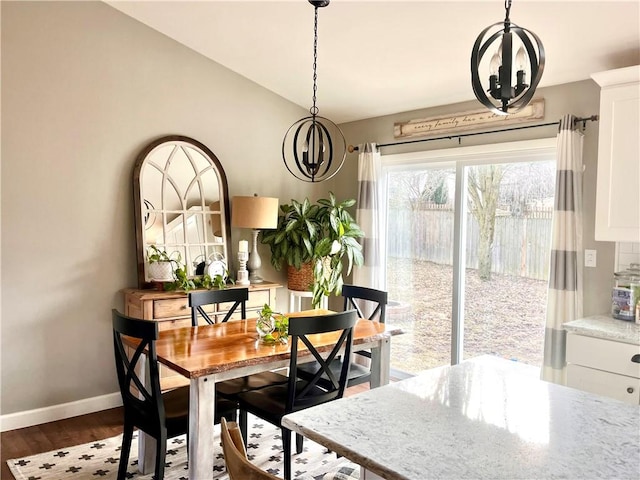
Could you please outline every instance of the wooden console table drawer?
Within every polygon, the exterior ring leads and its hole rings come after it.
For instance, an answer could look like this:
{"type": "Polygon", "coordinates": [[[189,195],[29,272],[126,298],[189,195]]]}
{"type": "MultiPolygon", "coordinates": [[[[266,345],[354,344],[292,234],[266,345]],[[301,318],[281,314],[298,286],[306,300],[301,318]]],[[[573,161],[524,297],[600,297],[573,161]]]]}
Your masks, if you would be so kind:
{"type": "Polygon", "coordinates": [[[183,317],[186,315],[190,315],[190,311],[188,305],[188,301],[186,297],[182,298],[161,300],[153,300],[153,319],[160,319],[176,317],[183,317]]]}

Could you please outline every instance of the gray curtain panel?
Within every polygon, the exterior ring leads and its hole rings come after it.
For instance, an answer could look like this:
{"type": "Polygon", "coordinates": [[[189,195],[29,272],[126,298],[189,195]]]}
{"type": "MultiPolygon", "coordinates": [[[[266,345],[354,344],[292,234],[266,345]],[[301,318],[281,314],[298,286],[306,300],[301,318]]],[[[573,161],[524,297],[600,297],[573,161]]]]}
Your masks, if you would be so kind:
{"type": "Polygon", "coordinates": [[[541,377],[545,380],[562,384],[566,384],[566,333],[561,324],[581,317],[583,305],[583,284],[582,280],[583,262],[582,215],[583,137],[582,133],[574,129],[574,116],[566,115],[561,119],[557,139],[557,156],[556,197],[554,206],[550,272],[547,306],[543,365],[541,377]]]}
{"type": "Polygon", "coordinates": [[[384,288],[385,281],[382,263],[383,253],[383,237],[381,229],[383,227],[380,217],[381,197],[380,186],[381,164],[380,154],[375,143],[368,143],[360,146],[358,162],[358,195],[356,207],[356,221],[366,235],[360,240],[363,247],[364,263],[361,267],[354,267],[353,283],[357,285],[380,289],[384,288]]]}

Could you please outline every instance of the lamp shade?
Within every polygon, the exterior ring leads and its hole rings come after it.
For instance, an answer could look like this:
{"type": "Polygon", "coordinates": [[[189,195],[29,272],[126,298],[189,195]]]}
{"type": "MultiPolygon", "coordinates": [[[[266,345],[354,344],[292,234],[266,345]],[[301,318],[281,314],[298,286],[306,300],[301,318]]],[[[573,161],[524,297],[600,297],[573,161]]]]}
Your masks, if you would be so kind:
{"type": "Polygon", "coordinates": [[[232,226],[240,228],[263,229],[273,229],[277,227],[279,202],[278,198],[251,196],[237,196],[232,198],[232,226]]]}

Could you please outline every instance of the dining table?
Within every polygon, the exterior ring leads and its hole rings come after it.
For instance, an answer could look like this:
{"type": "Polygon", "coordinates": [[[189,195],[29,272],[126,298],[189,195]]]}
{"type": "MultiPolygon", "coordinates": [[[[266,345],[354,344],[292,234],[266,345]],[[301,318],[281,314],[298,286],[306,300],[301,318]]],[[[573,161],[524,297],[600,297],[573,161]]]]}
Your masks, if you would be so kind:
{"type": "Polygon", "coordinates": [[[282,419],[282,425],[360,465],[360,480],[489,479],[620,479],[638,480],[640,476],[640,406],[627,404],[616,400],[541,380],[539,368],[485,354],[456,365],[430,369],[411,378],[287,415],[282,419]]]}
{"type": "MultiPolygon", "coordinates": [[[[260,340],[256,328],[256,318],[209,325],[171,329],[160,331],[156,344],[157,359],[161,363],[188,379],[190,391],[188,444],[188,480],[205,480],[213,477],[214,456],[222,451],[220,446],[214,443],[214,411],[217,382],[271,370],[289,367],[291,346],[287,344],[266,344],[260,340]]],[[[359,319],[354,327],[353,340],[354,350],[371,349],[371,389],[389,383],[390,358],[390,340],[392,336],[403,332],[399,328],[366,319],[359,319]]],[[[153,472],[157,441],[141,432],[138,447],[138,469],[143,473],[153,472]]],[[[321,352],[329,352],[339,337],[339,331],[309,336],[310,341],[321,352]]],[[[324,308],[285,314],[290,317],[321,315],[334,313],[324,308]]],[[[313,360],[312,356],[301,343],[298,349],[298,361],[313,360]]],[[[129,339],[130,346],[135,346],[135,340],[129,339]]]]}

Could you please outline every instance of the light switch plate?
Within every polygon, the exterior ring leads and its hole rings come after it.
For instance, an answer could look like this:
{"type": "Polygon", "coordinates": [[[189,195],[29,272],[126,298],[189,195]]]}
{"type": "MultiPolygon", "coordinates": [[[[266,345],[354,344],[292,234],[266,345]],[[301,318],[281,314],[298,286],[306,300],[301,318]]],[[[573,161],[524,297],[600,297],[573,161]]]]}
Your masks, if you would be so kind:
{"type": "Polygon", "coordinates": [[[596,263],[597,251],[595,250],[585,250],[584,253],[585,257],[584,259],[584,263],[585,267],[596,267],[596,263]]]}

